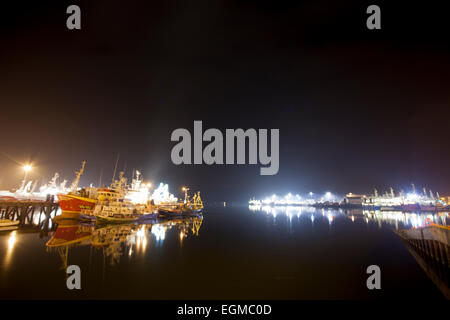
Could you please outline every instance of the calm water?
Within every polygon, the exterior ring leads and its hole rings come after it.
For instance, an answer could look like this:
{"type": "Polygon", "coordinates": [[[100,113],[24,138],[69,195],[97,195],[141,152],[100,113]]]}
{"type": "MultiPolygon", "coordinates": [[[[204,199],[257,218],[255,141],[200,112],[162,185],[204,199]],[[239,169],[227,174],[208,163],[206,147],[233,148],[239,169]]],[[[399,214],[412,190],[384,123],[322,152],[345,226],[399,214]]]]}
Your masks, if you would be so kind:
{"type": "MultiPolygon", "coordinates": [[[[441,293],[411,255],[395,232],[396,228],[410,227],[422,223],[427,216],[394,214],[379,216],[365,216],[357,212],[346,212],[308,208],[270,209],[239,207],[208,207],[202,219],[179,220],[143,225],[129,225],[97,227],[66,221],[47,234],[25,229],[0,233],[0,298],[59,298],[206,299],[222,298],[237,299],[302,299],[391,298],[408,297],[443,298],[441,293]],[[74,264],[80,266],[82,274],[82,290],[69,291],[66,287],[65,266],[74,264]],[[366,287],[366,267],[373,264],[380,266],[382,290],[369,291],[366,287]],[[53,247],[45,246],[48,241],[53,247]]],[[[428,218],[446,224],[448,217],[435,215],[428,218]]]]}

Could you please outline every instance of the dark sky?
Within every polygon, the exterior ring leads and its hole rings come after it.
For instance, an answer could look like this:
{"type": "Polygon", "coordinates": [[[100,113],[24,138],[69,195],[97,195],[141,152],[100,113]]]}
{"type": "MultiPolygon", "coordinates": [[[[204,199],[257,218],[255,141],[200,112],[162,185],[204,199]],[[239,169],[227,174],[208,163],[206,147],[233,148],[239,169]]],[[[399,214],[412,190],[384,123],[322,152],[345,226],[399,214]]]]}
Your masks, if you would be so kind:
{"type": "Polygon", "coordinates": [[[129,177],[133,168],[140,168],[147,180],[168,182],[177,194],[182,185],[201,190],[208,201],[245,200],[252,196],[290,192],[370,192],[374,188],[408,188],[412,181],[419,187],[426,186],[443,194],[450,194],[450,133],[450,36],[447,9],[431,1],[415,5],[411,2],[393,1],[296,1],[283,5],[265,1],[102,1],[44,1],[2,5],[0,16],[0,104],[1,112],[0,189],[15,187],[24,175],[17,163],[32,162],[35,166],[32,177],[47,180],[56,171],[71,181],[82,160],[87,160],[87,169],[81,183],[97,183],[103,167],[104,181],[111,178],[116,154],[120,153],[119,169],[126,167],[129,177]],[[259,165],[174,166],[170,159],[170,133],[177,128],[186,128],[193,132],[193,120],[202,120],[204,128],[256,128],[280,128],[280,170],[276,176],[259,176],[259,165]],[[71,4],[79,4],[82,14],[82,30],[72,32],[66,28],[66,7],[71,4]],[[381,7],[382,30],[366,29],[366,6],[376,3],[381,7]]]}

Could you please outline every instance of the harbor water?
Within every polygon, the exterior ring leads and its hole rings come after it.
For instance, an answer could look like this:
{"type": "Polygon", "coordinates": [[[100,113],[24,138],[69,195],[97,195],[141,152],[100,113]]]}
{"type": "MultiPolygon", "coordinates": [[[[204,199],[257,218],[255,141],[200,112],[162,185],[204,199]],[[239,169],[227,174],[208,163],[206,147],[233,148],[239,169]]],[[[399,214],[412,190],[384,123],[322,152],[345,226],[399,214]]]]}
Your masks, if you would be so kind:
{"type": "Polygon", "coordinates": [[[444,213],[424,215],[400,213],[365,213],[359,210],[351,211],[303,207],[279,208],[250,208],[246,206],[206,206],[202,218],[150,221],[146,224],[114,225],[81,225],[76,221],[65,221],[49,227],[49,231],[28,227],[0,232],[0,299],[7,299],[263,299],[351,299],[384,298],[388,299],[411,298],[441,299],[446,297],[410,252],[398,234],[398,230],[409,229],[428,222],[444,225],[448,223],[448,215],[444,213]],[[69,290],[66,285],[66,267],[77,264],[81,271],[81,290],[69,290]],[[381,271],[381,290],[368,290],[366,283],[369,276],[366,271],[369,265],[378,265],[381,271]]]}

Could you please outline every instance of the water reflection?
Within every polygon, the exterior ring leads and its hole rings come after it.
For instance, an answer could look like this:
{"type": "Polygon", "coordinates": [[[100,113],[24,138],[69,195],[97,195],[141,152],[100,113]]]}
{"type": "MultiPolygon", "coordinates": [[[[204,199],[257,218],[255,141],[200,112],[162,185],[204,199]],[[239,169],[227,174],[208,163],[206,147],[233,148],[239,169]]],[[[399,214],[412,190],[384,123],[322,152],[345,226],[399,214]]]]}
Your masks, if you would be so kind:
{"type": "Polygon", "coordinates": [[[290,229],[291,231],[292,224],[294,218],[299,219],[302,217],[308,217],[313,225],[317,215],[321,216],[327,219],[329,225],[332,224],[337,215],[342,215],[342,212],[334,209],[327,209],[323,208],[319,209],[313,207],[305,206],[272,206],[250,205],[249,210],[253,212],[259,212],[264,213],[269,216],[272,216],[274,220],[278,217],[283,216],[288,218],[290,229]]]}
{"type": "Polygon", "coordinates": [[[67,265],[75,264],[81,267],[86,285],[82,292],[88,298],[219,298],[299,298],[304,299],[327,298],[353,298],[370,297],[364,285],[360,286],[355,276],[369,263],[394,266],[384,269],[385,289],[389,297],[398,293],[417,296],[437,295],[432,282],[444,292],[448,286],[448,267],[444,264],[447,247],[426,236],[435,223],[448,227],[448,213],[422,214],[380,211],[345,210],[305,207],[253,207],[251,211],[237,207],[217,208],[208,218],[207,227],[200,218],[157,221],[147,224],[97,225],[81,224],[72,220],[59,221],[57,227],[48,231],[49,237],[38,237],[39,229],[32,232],[21,226],[15,233],[1,233],[0,264],[0,291],[9,297],[34,297],[42,293],[43,297],[72,297],[73,292],[66,290],[64,278],[67,265]],[[35,265],[43,276],[32,278],[27,265],[35,265]],[[24,281],[41,291],[21,290],[24,281]],[[180,282],[191,289],[179,294],[180,282]],[[420,230],[425,232],[422,241],[420,230]],[[346,287],[355,290],[350,294],[346,287]]]}
{"type": "Polygon", "coordinates": [[[39,238],[46,237],[50,231],[54,229],[55,225],[49,217],[45,217],[43,215],[39,215],[33,216],[33,219],[27,220],[26,224],[9,227],[3,228],[5,227],[0,228],[0,234],[1,238],[5,239],[4,243],[6,248],[3,262],[0,266],[2,266],[6,272],[9,267],[13,259],[14,254],[16,250],[18,242],[22,239],[21,234],[37,233],[39,234],[39,238]]]}
{"type": "Polygon", "coordinates": [[[280,216],[286,216],[291,223],[293,217],[309,216],[313,224],[319,215],[327,218],[330,225],[332,224],[337,216],[345,216],[353,222],[362,219],[365,223],[374,222],[380,225],[385,224],[398,228],[414,228],[423,227],[433,223],[445,226],[449,225],[449,215],[447,212],[431,213],[421,213],[394,211],[376,211],[356,209],[333,209],[317,208],[305,206],[272,206],[250,205],[249,210],[253,212],[258,212],[273,216],[274,219],[280,216]]]}
{"type": "Polygon", "coordinates": [[[12,254],[17,240],[16,239],[16,230],[10,232],[7,243],[7,247],[6,254],[4,262],[5,267],[6,267],[7,269],[10,264],[12,254]]]}
{"type": "Polygon", "coordinates": [[[395,229],[404,228],[418,228],[426,226],[432,224],[436,224],[446,226],[448,225],[448,218],[449,216],[447,212],[441,212],[432,214],[430,213],[425,214],[421,213],[409,213],[397,211],[363,211],[363,215],[369,220],[380,221],[386,223],[395,227],[395,229]]]}
{"type": "Polygon", "coordinates": [[[252,205],[248,207],[252,212],[265,214],[276,219],[282,216],[288,219],[290,231],[292,230],[292,217],[309,216],[313,225],[318,216],[326,217],[330,226],[335,221],[335,217],[340,216],[348,219],[353,223],[363,223],[369,225],[376,225],[380,229],[385,227],[394,232],[400,239],[410,254],[447,299],[450,299],[449,278],[450,280],[450,256],[449,252],[450,238],[449,215],[447,212],[430,213],[421,213],[394,211],[375,211],[356,209],[345,210],[340,210],[333,209],[329,210],[310,207],[292,206],[266,206],[252,205]]]}
{"type": "Polygon", "coordinates": [[[108,225],[82,224],[75,220],[61,220],[58,225],[55,232],[46,244],[48,253],[57,252],[61,258],[62,262],[61,269],[66,269],[68,265],[69,252],[73,247],[87,246],[96,251],[100,251],[105,261],[111,265],[115,265],[119,263],[122,256],[125,254],[130,257],[134,255],[142,255],[146,253],[149,243],[153,242],[157,245],[161,245],[169,231],[173,229],[181,241],[190,235],[198,236],[202,221],[202,217],[187,217],[185,218],[158,221],[148,224],[130,224],[108,225]]]}

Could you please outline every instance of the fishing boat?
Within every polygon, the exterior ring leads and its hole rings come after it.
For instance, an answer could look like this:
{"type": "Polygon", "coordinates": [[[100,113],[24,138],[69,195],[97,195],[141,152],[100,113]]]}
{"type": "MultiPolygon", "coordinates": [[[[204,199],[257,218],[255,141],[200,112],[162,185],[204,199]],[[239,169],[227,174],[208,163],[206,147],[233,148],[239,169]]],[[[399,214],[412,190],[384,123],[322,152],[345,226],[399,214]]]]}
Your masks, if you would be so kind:
{"type": "Polygon", "coordinates": [[[102,222],[124,223],[137,221],[141,219],[154,218],[154,205],[150,202],[143,204],[136,204],[126,198],[127,192],[127,181],[122,172],[119,173],[119,180],[114,181],[110,188],[102,188],[97,190],[97,200],[93,210],[83,210],[84,213],[95,217],[96,221],[102,222]]]}
{"type": "Polygon", "coordinates": [[[97,200],[71,194],[57,194],[59,205],[62,211],[68,213],[80,213],[84,209],[93,209],[97,200]]]}
{"type": "Polygon", "coordinates": [[[392,211],[415,212],[435,212],[443,208],[446,203],[440,199],[439,193],[434,194],[430,189],[428,193],[425,187],[422,193],[417,192],[413,183],[411,192],[405,194],[403,190],[399,192],[395,193],[392,187],[389,192],[385,192],[384,194],[379,195],[376,189],[374,191],[374,195],[367,197],[363,203],[363,208],[371,210],[392,211]]]}
{"type": "Polygon", "coordinates": [[[420,204],[420,211],[423,212],[433,212],[437,211],[437,206],[433,205],[428,205],[420,204]]]}
{"type": "Polygon", "coordinates": [[[385,206],[382,206],[378,209],[381,211],[400,211],[402,210],[402,206],[400,205],[389,205],[385,206]]]}
{"type": "Polygon", "coordinates": [[[14,221],[7,219],[0,219],[0,231],[3,231],[15,229],[18,226],[19,222],[18,220],[14,221]]]}
{"type": "Polygon", "coordinates": [[[187,213],[186,211],[182,210],[183,209],[177,206],[178,207],[168,208],[169,207],[163,208],[159,208],[158,211],[158,216],[161,217],[178,217],[182,216],[187,213]]]}
{"type": "Polygon", "coordinates": [[[58,201],[59,205],[62,211],[67,213],[80,214],[83,209],[93,209],[97,201],[95,195],[94,188],[84,189],[78,190],[79,180],[84,171],[86,161],[83,161],[81,169],[75,173],[76,177],[71,186],[68,193],[57,193],[58,201]]]}
{"type": "Polygon", "coordinates": [[[166,207],[162,207],[158,208],[158,217],[166,218],[169,217],[196,216],[202,214],[202,209],[195,209],[187,207],[183,205],[178,205],[180,206],[172,207],[173,208],[166,207]]]}
{"type": "Polygon", "coordinates": [[[97,215],[96,217],[100,223],[102,221],[106,222],[119,223],[134,222],[138,220],[138,217],[134,215],[114,214],[112,215],[97,215]]]}
{"type": "Polygon", "coordinates": [[[0,194],[0,201],[3,202],[15,202],[20,200],[16,198],[17,197],[9,196],[1,196],[0,194]]]}
{"type": "Polygon", "coordinates": [[[190,201],[186,194],[184,203],[180,203],[176,205],[166,206],[162,206],[158,208],[158,216],[163,217],[169,217],[192,216],[197,216],[201,214],[203,210],[203,203],[200,196],[200,192],[197,192],[190,201]]]}
{"type": "Polygon", "coordinates": [[[405,212],[433,212],[437,211],[437,206],[435,205],[429,204],[431,205],[416,203],[412,204],[408,204],[402,205],[402,210],[405,212]]]}
{"type": "Polygon", "coordinates": [[[134,220],[129,217],[127,208],[131,208],[131,212],[141,214],[152,213],[152,207],[153,203],[150,203],[149,184],[142,183],[141,173],[136,170],[136,178],[133,177],[131,185],[129,187],[123,172],[120,172],[118,180],[114,180],[114,173],[113,181],[109,187],[99,188],[89,187],[78,190],[78,186],[80,178],[84,171],[85,161],[83,161],[81,169],[76,172],[76,177],[70,188],[70,192],[57,194],[61,210],[66,214],[71,213],[73,218],[90,221],[95,220],[97,216],[101,215],[108,220],[112,218],[127,221],[134,220]]]}
{"type": "Polygon", "coordinates": [[[410,204],[403,204],[402,207],[402,211],[405,212],[415,212],[419,211],[419,205],[416,203],[412,203],[410,204]]]}
{"type": "Polygon", "coordinates": [[[150,218],[154,217],[153,213],[145,210],[145,207],[135,205],[127,201],[122,198],[112,198],[105,201],[99,200],[94,209],[93,214],[97,222],[106,222],[121,223],[138,221],[139,219],[150,218]]]}

